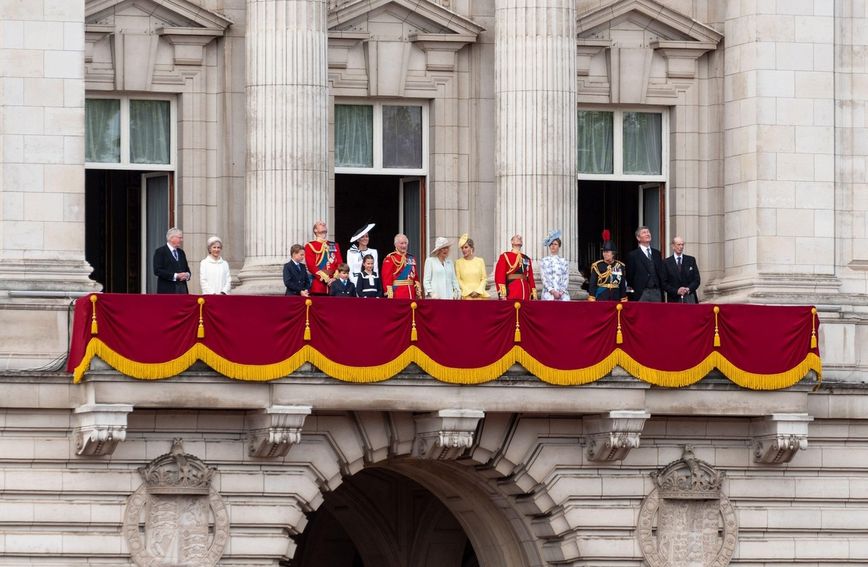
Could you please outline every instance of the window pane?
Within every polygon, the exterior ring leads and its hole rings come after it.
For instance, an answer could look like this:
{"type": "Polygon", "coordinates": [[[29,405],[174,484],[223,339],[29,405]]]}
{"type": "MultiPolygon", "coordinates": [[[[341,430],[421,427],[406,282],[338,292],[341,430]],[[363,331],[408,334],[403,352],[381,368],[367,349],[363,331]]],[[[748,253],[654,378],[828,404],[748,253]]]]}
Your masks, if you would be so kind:
{"type": "Polygon", "coordinates": [[[662,174],[662,115],[658,113],[647,113],[625,112],[623,123],[623,138],[624,142],[623,169],[625,174],[662,174]]]}
{"type": "Polygon", "coordinates": [[[85,135],[86,157],[86,162],[116,163],[120,162],[120,101],[115,99],[86,99],[86,131],[85,135]]]}
{"type": "Polygon", "coordinates": [[[383,106],[383,167],[388,168],[420,169],[422,165],[422,108],[418,106],[383,106]]]}
{"type": "Polygon", "coordinates": [[[613,174],[613,113],[597,111],[578,111],[578,135],[577,140],[578,148],[577,163],[579,173],[606,174],[613,174]]]}
{"type": "Polygon", "coordinates": [[[130,163],[170,164],[170,101],[130,100],[130,163]]]}
{"type": "Polygon", "coordinates": [[[373,107],[368,105],[335,105],[335,167],[373,167],[373,107]]]}

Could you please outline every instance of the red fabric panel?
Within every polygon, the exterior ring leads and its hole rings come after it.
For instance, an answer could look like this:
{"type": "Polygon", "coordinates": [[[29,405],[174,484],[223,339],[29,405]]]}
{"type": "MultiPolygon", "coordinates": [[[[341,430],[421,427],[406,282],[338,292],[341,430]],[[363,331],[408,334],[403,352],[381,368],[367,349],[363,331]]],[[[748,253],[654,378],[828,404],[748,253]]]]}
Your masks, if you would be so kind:
{"type": "MultiPolygon", "coordinates": [[[[788,370],[804,359],[810,350],[811,327],[811,306],[763,306],[734,304],[720,305],[719,315],[720,353],[735,366],[747,371],[760,374],[774,374],[788,370]]],[[[818,348],[812,351],[819,355],[818,348]]],[[[819,330],[818,319],[816,325],[819,330]]]]}
{"type": "Polygon", "coordinates": [[[586,368],[600,362],[615,350],[617,321],[614,302],[572,302],[540,301],[522,303],[520,317],[522,340],[520,346],[538,361],[547,366],[563,370],[586,368]]]}
{"type": "Polygon", "coordinates": [[[667,371],[685,370],[694,367],[706,358],[713,350],[714,326],[713,306],[709,304],[675,304],[626,302],[622,304],[623,308],[621,315],[623,342],[621,348],[641,365],[658,370],[667,371]]]}
{"type": "Polygon", "coordinates": [[[415,345],[438,364],[459,368],[478,368],[494,363],[510,351],[514,345],[515,313],[512,301],[460,301],[429,299],[417,301],[416,317],[418,340],[415,345]]]}

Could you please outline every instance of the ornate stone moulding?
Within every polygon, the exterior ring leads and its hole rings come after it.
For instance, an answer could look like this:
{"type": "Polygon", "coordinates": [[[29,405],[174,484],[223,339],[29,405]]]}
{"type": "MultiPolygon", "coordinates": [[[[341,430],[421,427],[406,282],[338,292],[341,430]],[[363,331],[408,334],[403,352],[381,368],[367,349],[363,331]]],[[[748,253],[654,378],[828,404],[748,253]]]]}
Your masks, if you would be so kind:
{"type": "Polygon", "coordinates": [[[646,420],[650,418],[650,414],[643,410],[614,410],[605,414],[583,417],[583,428],[586,436],[587,454],[588,460],[595,462],[609,462],[623,460],[632,449],[639,447],[641,434],[646,420]]]}
{"type": "Polygon", "coordinates": [[[808,443],[808,427],[813,418],[807,414],[773,414],[766,417],[754,420],[751,425],[751,431],[753,435],[753,456],[755,462],[769,464],[781,464],[790,462],[798,451],[807,449],[808,443]]]}
{"type": "Polygon", "coordinates": [[[74,409],[74,419],[76,424],[73,430],[73,436],[76,454],[80,456],[100,456],[112,454],[119,443],[126,439],[127,417],[129,413],[133,411],[133,406],[128,404],[86,404],[74,409]]]}
{"type": "Polygon", "coordinates": [[[255,457],[270,458],[286,456],[291,446],[301,442],[301,433],[306,417],[311,414],[312,406],[272,406],[263,410],[251,413],[248,418],[248,455],[255,457]]]}
{"type": "Polygon", "coordinates": [[[648,567],[693,567],[699,565],[710,567],[724,567],[731,562],[736,546],[738,533],[737,519],[734,509],[722,490],[724,474],[705,462],[697,459],[693,453],[692,447],[688,445],[684,449],[683,457],[651,475],[656,486],[643,502],[640,510],[637,529],[637,540],[648,567]]]}
{"type": "Polygon", "coordinates": [[[140,567],[154,567],[167,565],[191,567],[211,567],[217,564],[222,555],[228,539],[229,520],[227,511],[221,497],[212,484],[216,469],[208,466],[194,455],[185,453],[180,439],[175,439],[171,451],[137,469],[145,482],[130,497],[125,510],[123,532],[133,562],[140,567]]]}
{"type": "Polygon", "coordinates": [[[440,460],[453,460],[457,458],[467,449],[473,445],[474,434],[479,422],[484,416],[484,412],[480,410],[467,410],[445,409],[439,411],[415,416],[416,432],[411,453],[412,457],[423,459],[440,460]]]}

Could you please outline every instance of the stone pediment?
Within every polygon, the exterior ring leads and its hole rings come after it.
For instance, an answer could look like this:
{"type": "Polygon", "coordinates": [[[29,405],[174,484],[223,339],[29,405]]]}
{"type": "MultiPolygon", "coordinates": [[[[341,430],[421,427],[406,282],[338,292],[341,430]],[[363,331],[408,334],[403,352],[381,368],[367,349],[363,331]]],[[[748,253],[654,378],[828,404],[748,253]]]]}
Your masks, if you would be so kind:
{"type": "Polygon", "coordinates": [[[628,37],[633,39],[631,47],[654,47],[653,42],[686,42],[712,50],[724,36],[710,27],[653,0],[618,0],[577,16],[577,35],[579,40],[613,40],[612,30],[617,29],[621,31],[618,44],[623,45],[628,37]]]}
{"type": "Polygon", "coordinates": [[[153,29],[167,28],[198,29],[200,33],[207,31],[214,32],[210,35],[220,36],[233,22],[224,16],[204,8],[188,0],[87,0],[85,8],[85,25],[117,25],[117,20],[147,16],[149,20],[149,26],[153,29]]]}
{"type": "Polygon", "coordinates": [[[374,37],[384,37],[390,28],[398,35],[413,39],[413,36],[452,36],[466,43],[474,42],[479,33],[485,29],[472,21],[430,0],[358,0],[339,5],[330,10],[328,20],[328,28],[330,32],[356,32],[367,33],[374,37]],[[389,25],[391,21],[402,26],[389,25]]]}

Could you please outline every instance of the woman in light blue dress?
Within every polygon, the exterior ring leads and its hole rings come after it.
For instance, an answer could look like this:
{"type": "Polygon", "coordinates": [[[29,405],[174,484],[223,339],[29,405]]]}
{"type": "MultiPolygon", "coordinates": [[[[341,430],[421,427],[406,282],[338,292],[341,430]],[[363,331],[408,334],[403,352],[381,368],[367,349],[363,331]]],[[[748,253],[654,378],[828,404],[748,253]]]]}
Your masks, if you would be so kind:
{"type": "Polygon", "coordinates": [[[543,289],[542,294],[542,300],[552,300],[569,301],[570,297],[567,290],[569,282],[569,266],[567,260],[558,254],[562,244],[560,230],[552,230],[544,241],[544,246],[548,247],[550,255],[543,258],[540,263],[541,267],[543,289]]]}
{"type": "Polygon", "coordinates": [[[423,277],[423,285],[426,297],[434,299],[459,299],[461,295],[459,283],[457,279],[453,262],[448,257],[450,249],[450,243],[448,239],[439,236],[435,243],[435,247],[431,252],[425,263],[423,277]]]}

